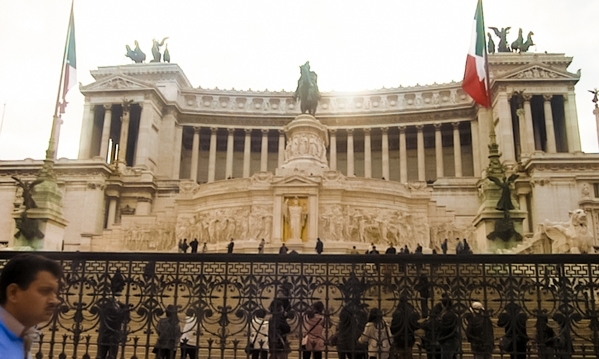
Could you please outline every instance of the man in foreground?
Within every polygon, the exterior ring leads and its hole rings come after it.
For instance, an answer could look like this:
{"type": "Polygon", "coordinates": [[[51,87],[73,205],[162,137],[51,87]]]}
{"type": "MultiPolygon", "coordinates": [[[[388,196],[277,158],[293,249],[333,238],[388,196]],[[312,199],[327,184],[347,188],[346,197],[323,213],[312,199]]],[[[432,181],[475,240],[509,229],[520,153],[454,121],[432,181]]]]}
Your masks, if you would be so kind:
{"type": "Polygon", "coordinates": [[[49,320],[60,302],[58,298],[59,281],[62,276],[62,270],[58,263],[42,256],[30,254],[19,254],[9,260],[0,273],[0,353],[7,358],[25,358],[31,346],[30,335],[35,331],[34,326],[38,324],[49,320]]]}

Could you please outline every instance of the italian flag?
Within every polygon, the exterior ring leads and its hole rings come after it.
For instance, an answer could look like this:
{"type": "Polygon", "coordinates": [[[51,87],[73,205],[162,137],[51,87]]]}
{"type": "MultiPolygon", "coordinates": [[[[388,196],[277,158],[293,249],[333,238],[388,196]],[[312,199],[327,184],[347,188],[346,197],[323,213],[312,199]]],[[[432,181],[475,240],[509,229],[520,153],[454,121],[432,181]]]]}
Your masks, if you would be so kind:
{"type": "Polygon", "coordinates": [[[473,22],[473,28],[471,41],[466,63],[464,77],[462,86],[463,90],[473,98],[476,103],[486,107],[490,107],[490,96],[488,88],[487,57],[487,53],[485,39],[485,30],[483,13],[482,0],[478,0],[477,6],[473,22]]]}
{"type": "Polygon", "coordinates": [[[65,108],[67,104],[65,98],[69,90],[76,85],[76,58],[75,35],[75,29],[73,7],[71,7],[70,19],[67,34],[67,40],[63,64],[64,68],[64,72],[62,88],[62,98],[61,113],[65,113],[65,108]]]}

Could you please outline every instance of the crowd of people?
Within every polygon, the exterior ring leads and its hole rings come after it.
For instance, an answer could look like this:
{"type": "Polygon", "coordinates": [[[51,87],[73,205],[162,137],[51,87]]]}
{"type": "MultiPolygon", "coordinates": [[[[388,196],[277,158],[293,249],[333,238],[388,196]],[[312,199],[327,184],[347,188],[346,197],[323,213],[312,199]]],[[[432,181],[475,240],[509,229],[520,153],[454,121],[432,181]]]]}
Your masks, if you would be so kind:
{"type": "MultiPolygon", "coordinates": [[[[463,351],[472,353],[475,359],[490,359],[497,348],[512,359],[527,359],[529,348],[534,347],[540,359],[569,359],[575,353],[567,317],[559,312],[550,317],[542,313],[536,316],[535,335],[530,338],[527,332],[528,314],[516,303],[508,303],[498,315],[495,326],[505,329],[503,336],[495,337],[491,311],[485,309],[481,302],[471,301],[467,313],[461,312],[448,293],[443,293],[440,299],[429,311],[428,304],[435,293],[426,275],[421,273],[413,288],[420,296],[419,308],[406,296],[402,294],[388,324],[380,308],[369,308],[358,296],[345,298],[336,323],[327,314],[327,310],[321,301],[315,301],[300,317],[293,313],[290,300],[292,285],[281,285],[267,310],[259,307],[250,313],[246,353],[254,359],[285,359],[292,350],[288,337],[292,329],[289,321],[300,324],[297,330],[302,336],[297,348],[302,354],[302,359],[322,359],[324,350],[336,350],[339,359],[411,359],[418,340],[420,348],[425,351],[428,359],[456,359],[463,351]],[[464,351],[464,338],[471,346],[464,351]],[[551,318],[555,325],[550,325],[551,318]]],[[[23,358],[30,350],[36,325],[49,320],[60,303],[58,294],[62,271],[57,262],[38,255],[18,254],[6,263],[0,275],[0,346],[7,357],[23,358]]],[[[156,338],[152,350],[157,359],[172,359],[180,348],[181,358],[198,359],[201,322],[193,310],[186,311],[184,324],[179,322],[180,306],[167,305],[156,325],[156,338]]],[[[119,301],[118,297],[126,284],[123,276],[118,269],[109,280],[112,295],[97,304],[100,320],[97,342],[97,358],[108,359],[117,357],[120,346],[126,341],[126,333],[131,307],[119,301]]],[[[590,321],[596,333],[598,323],[590,321]]]]}
{"type": "MultiPolygon", "coordinates": [[[[423,247],[419,242],[413,253],[407,244],[402,247],[397,251],[393,244],[389,242],[389,247],[385,250],[384,254],[423,254],[423,247]]],[[[187,253],[189,249],[191,253],[198,253],[199,240],[195,238],[188,243],[187,238],[179,240],[178,247],[179,253],[187,253]]],[[[462,240],[456,237],[456,254],[460,255],[465,254],[473,254],[472,250],[466,238],[462,240]]],[[[320,255],[324,252],[324,242],[318,237],[316,241],[315,252],[320,255]]],[[[263,237],[259,242],[257,249],[257,254],[264,254],[266,242],[263,237]]],[[[283,241],[278,252],[280,254],[298,253],[290,250],[283,241]]],[[[364,253],[369,254],[381,254],[374,243],[371,243],[370,248],[364,253]]],[[[228,254],[233,254],[235,243],[232,237],[226,248],[228,254]]],[[[442,254],[447,254],[449,248],[448,239],[445,239],[441,245],[442,254]]],[[[202,245],[201,253],[207,253],[209,249],[206,242],[202,245]]],[[[354,245],[349,254],[360,254],[354,245]]],[[[432,249],[432,254],[437,254],[436,249],[432,249]]]]}

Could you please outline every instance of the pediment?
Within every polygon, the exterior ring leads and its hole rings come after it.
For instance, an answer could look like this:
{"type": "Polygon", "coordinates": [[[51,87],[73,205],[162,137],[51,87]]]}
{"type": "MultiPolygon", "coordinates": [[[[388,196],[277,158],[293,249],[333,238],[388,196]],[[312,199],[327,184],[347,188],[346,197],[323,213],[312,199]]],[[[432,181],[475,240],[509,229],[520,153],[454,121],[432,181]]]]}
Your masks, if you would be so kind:
{"type": "Polygon", "coordinates": [[[320,182],[317,180],[313,180],[309,178],[303,176],[297,175],[288,176],[283,178],[279,180],[273,181],[273,185],[278,186],[317,186],[320,182]]]}
{"type": "Polygon", "coordinates": [[[121,74],[117,74],[108,78],[103,78],[102,80],[92,83],[81,88],[81,92],[102,91],[110,91],[133,90],[140,90],[153,89],[152,86],[136,79],[121,74]]]}
{"type": "Polygon", "coordinates": [[[535,64],[536,65],[522,67],[501,75],[496,79],[511,80],[539,81],[556,80],[570,80],[577,79],[577,75],[561,71],[535,64]]]}

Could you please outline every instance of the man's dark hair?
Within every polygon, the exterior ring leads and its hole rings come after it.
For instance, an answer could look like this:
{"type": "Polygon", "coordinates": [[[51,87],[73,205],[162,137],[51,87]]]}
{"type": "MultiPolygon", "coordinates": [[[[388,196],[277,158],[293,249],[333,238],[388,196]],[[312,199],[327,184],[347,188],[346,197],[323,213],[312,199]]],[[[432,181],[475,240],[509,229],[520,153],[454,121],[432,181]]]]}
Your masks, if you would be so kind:
{"type": "Polygon", "coordinates": [[[1,270],[0,275],[0,305],[4,305],[7,300],[7,289],[9,285],[14,283],[18,285],[21,290],[26,290],[35,279],[38,273],[42,271],[47,271],[59,279],[62,277],[62,270],[59,264],[55,261],[39,255],[31,254],[18,254],[10,259],[1,270]]]}

